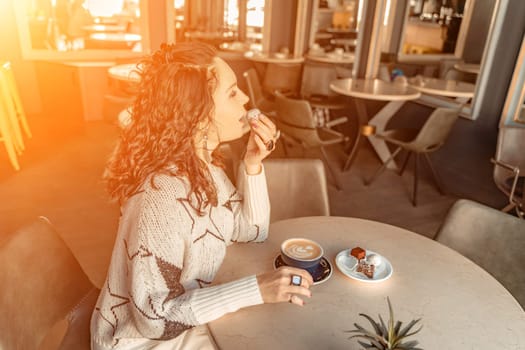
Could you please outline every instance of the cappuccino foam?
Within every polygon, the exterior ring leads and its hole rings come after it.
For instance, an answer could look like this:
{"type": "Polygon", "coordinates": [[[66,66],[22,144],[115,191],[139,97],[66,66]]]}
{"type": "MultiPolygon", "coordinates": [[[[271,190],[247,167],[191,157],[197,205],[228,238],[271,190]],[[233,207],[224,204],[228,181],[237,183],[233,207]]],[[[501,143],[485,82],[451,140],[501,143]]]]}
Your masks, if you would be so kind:
{"type": "Polygon", "coordinates": [[[319,246],[312,242],[307,240],[292,240],[285,245],[284,250],[285,254],[293,258],[302,259],[313,259],[319,257],[321,254],[321,250],[319,246]]]}

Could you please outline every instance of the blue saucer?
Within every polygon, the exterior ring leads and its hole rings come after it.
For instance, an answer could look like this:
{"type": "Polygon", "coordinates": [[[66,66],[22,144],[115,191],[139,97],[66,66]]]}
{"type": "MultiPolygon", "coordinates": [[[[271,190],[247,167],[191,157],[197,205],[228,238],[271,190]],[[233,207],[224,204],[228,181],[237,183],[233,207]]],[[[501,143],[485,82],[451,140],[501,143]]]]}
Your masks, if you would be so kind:
{"type": "MultiPolygon", "coordinates": [[[[312,276],[314,281],[314,285],[322,283],[329,279],[332,274],[332,267],[329,261],[324,257],[322,257],[320,262],[318,266],[312,271],[308,270],[312,276]]],[[[280,254],[274,260],[274,268],[278,268],[282,266],[287,266],[282,259],[280,254]]]]}

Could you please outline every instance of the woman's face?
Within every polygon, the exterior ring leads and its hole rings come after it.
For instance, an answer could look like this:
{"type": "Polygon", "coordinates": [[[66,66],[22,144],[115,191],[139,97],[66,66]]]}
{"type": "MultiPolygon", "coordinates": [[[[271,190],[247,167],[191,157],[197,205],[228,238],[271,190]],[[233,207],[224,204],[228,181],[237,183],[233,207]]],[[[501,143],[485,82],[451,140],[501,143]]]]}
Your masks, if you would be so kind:
{"type": "Polygon", "coordinates": [[[238,88],[235,74],[226,62],[220,58],[217,57],[213,59],[217,77],[217,85],[213,94],[213,98],[215,106],[214,110],[213,123],[209,128],[208,139],[208,146],[215,146],[219,143],[234,140],[239,138],[251,129],[245,117],[246,113],[244,106],[250,99],[238,88]]]}

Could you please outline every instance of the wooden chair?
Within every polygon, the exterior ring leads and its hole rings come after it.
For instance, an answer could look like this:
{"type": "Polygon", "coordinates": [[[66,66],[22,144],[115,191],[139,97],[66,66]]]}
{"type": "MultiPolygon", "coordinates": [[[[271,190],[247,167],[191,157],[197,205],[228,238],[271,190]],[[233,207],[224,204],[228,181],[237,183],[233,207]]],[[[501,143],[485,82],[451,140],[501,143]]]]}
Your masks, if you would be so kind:
{"type": "Polygon", "coordinates": [[[514,209],[517,214],[521,219],[525,218],[525,127],[515,126],[504,126],[499,129],[498,139],[495,157],[492,161],[495,165],[493,174],[493,178],[496,185],[508,198],[509,204],[504,207],[501,211],[508,212],[514,209]]]}
{"type": "Polygon", "coordinates": [[[275,103],[264,94],[256,71],[254,68],[250,68],[250,69],[244,72],[243,75],[246,81],[248,89],[248,95],[250,99],[251,108],[257,108],[262,111],[266,115],[274,117],[275,115],[275,103]]]}
{"type": "Polygon", "coordinates": [[[290,158],[282,159],[271,158],[264,161],[264,165],[268,188],[271,207],[270,223],[289,218],[308,216],[330,216],[330,209],[325,172],[323,162],[318,159],[292,159],[290,158]]]}
{"type": "Polygon", "coordinates": [[[3,75],[8,89],[8,93],[11,98],[13,103],[13,107],[16,114],[16,120],[20,125],[25,134],[28,138],[32,138],[32,134],[28,123],[18,91],[15,78],[12,67],[10,62],[3,62],[0,69],[1,74],[3,75]]]}
{"type": "Polygon", "coordinates": [[[299,94],[301,83],[302,63],[267,63],[262,84],[263,91],[274,96],[276,91],[280,92],[287,95],[294,96],[300,95],[299,94]]]}
{"type": "Polygon", "coordinates": [[[12,234],[0,242],[0,282],[2,289],[0,296],[0,309],[2,313],[0,320],[0,348],[5,350],[26,349],[63,349],[90,350],[90,318],[99,293],[82,269],[70,250],[46,218],[40,217],[36,221],[12,234]]]}
{"type": "Polygon", "coordinates": [[[345,138],[343,134],[328,128],[318,127],[308,101],[289,98],[276,91],[276,98],[277,116],[276,123],[278,128],[286,139],[293,141],[299,144],[305,149],[318,148],[321,152],[322,158],[330,173],[338,190],[341,188],[338,182],[335,172],[330,165],[325,148],[327,146],[345,142],[345,138]]]}
{"type": "Polygon", "coordinates": [[[318,123],[323,126],[332,127],[347,122],[348,118],[344,116],[334,119],[331,118],[331,111],[345,109],[348,105],[344,96],[338,94],[332,91],[329,86],[332,81],[338,78],[335,66],[331,64],[322,64],[311,62],[307,62],[303,68],[300,97],[309,101],[314,113],[319,114],[318,123]]]}
{"type": "Polygon", "coordinates": [[[495,277],[515,298],[525,309],[525,221],[519,219],[510,215],[478,203],[469,200],[461,199],[454,204],[448,213],[443,224],[434,238],[441,243],[457,251],[474,262],[495,277]]]}
{"type": "Polygon", "coordinates": [[[440,193],[443,193],[442,185],[435,170],[430,161],[428,154],[437,150],[443,145],[459,115],[461,108],[457,109],[438,108],[433,111],[421,129],[391,129],[386,131],[381,134],[376,134],[375,137],[385,140],[387,142],[397,146],[391,157],[378,169],[370,179],[365,181],[365,185],[370,185],[386,168],[386,167],[403,148],[408,152],[399,174],[402,175],[409,159],[412,154],[414,154],[414,180],[412,196],[412,202],[415,207],[417,204],[418,170],[419,155],[424,155],[432,174],[435,183],[440,193]]]}
{"type": "Polygon", "coordinates": [[[8,91],[9,88],[5,77],[0,70],[0,141],[2,141],[6,149],[8,157],[14,169],[18,171],[20,167],[18,160],[18,155],[20,155],[24,149],[24,144],[20,128],[16,116],[16,112],[13,101],[8,91]]]}

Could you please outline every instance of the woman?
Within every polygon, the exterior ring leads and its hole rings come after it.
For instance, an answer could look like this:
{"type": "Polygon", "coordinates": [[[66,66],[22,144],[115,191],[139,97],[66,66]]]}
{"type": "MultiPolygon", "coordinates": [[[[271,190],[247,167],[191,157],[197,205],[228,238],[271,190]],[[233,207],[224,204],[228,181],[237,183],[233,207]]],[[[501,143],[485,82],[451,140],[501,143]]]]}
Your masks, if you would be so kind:
{"type": "Polygon", "coordinates": [[[209,286],[223,260],[227,246],[233,242],[259,242],[266,239],[269,219],[269,203],[262,160],[273,150],[277,134],[275,125],[263,115],[248,122],[244,106],[249,99],[237,86],[235,75],[229,66],[208,46],[194,42],[175,45],[165,45],[142,63],[141,83],[132,114],[132,123],[126,129],[107,167],[106,178],[110,194],[122,204],[122,214],[108,274],[91,321],[92,349],[191,349],[214,348],[203,324],[241,308],[264,303],[289,302],[303,306],[303,297],[310,297],[311,276],[305,271],[288,267],[216,286],[209,286]],[[248,132],[249,136],[243,161],[245,172],[239,171],[240,184],[236,190],[221,168],[214,152],[220,143],[236,139],[248,132]],[[291,279],[300,281],[292,286],[291,279]]]}

